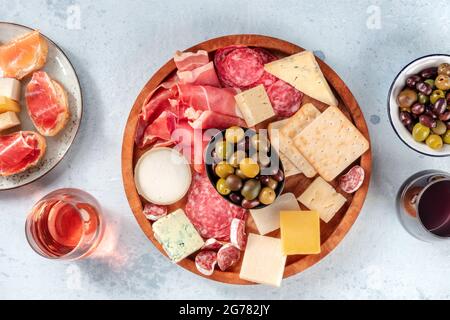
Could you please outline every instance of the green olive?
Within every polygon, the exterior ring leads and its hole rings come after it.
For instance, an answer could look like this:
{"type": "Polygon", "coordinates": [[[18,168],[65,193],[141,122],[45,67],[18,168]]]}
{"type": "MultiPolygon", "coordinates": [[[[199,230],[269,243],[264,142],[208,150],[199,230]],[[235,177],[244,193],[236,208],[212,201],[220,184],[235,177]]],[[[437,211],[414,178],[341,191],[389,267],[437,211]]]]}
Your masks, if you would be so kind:
{"type": "Polygon", "coordinates": [[[446,125],[443,121],[437,120],[437,123],[435,128],[432,128],[432,131],[434,134],[441,135],[445,134],[447,130],[447,126],[446,125]]]}
{"type": "Polygon", "coordinates": [[[239,167],[240,162],[245,158],[246,158],[246,154],[245,151],[241,150],[238,150],[232,154],[228,161],[232,166],[236,168],[239,167]]]}
{"type": "Polygon", "coordinates": [[[276,195],[275,191],[271,188],[267,187],[264,187],[259,194],[259,196],[258,198],[260,202],[266,205],[272,204],[275,201],[276,195]]]}
{"type": "Polygon", "coordinates": [[[450,64],[448,63],[443,63],[438,66],[438,74],[441,75],[441,74],[445,75],[450,76],[450,64]]]}
{"type": "Polygon", "coordinates": [[[216,165],[215,170],[216,175],[220,177],[221,178],[225,178],[234,173],[234,168],[229,164],[223,161],[216,165]]]}
{"type": "Polygon", "coordinates": [[[263,167],[265,167],[269,165],[271,161],[270,157],[265,153],[261,153],[260,152],[253,154],[251,157],[251,159],[258,163],[263,167]]]}
{"type": "Polygon", "coordinates": [[[421,104],[425,105],[429,103],[430,101],[430,97],[424,94],[420,93],[418,95],[418,102],[421,104]]]}
{"type": "Polygon", "coordinates": [[[269,145],[270,145],[268,140],[267,137],[263,136],[262,136],[259,134],[255,134],[250,138],[250,142],[254,149],[255,148],[257,150],[261,150],[262,152],[267,153],[269,149],[269,145]]]}
{"type": "Polygon", "coordinates": [[[224,141],[220,141],[216,143],[215,148],[215,149],[217,156],[218,157],[222,159],[228,159],[231,154],[233,151],[233,145],[224,141]]]}
{"type": "Polygon", "coordinates": [[[414,126],[412,134],[415,141],[420,142],[422,142],[426,140],[430,134],[431,129],[427,127],[420,123],[418,123],[414,126]]]}
{"type": "Polygon", "coordinates": [[[225,133],[225,138],[227,142],[232,143],[237,143],[243,139],[245,135],[245,134],[244,130],[241,127],[235,126],[228,128],[225,133]]]}
{"type": "Polygon", "coordinates": [[[227,187],[232,191],[237,191],[241,189],[243,184],[242,181],[242,179],[236,175],[232,174],[225,179],[227,187]]]}
{"type": "Polygon", "coordinates": [[[443,90],[437,89],[439,90],[434,90],[430,97],[430,101],[432,104],[436,103],[436,101],[442,98],[445,98],[445,94],[443,90]]]}
{"type": "Polygon", "coordinates": [[[252,178],[256,177],[259,173],[260,171],[260,167],[257,162],[250,158],[245,158],[240,162],[239,167],[239,168],[242,172],[247,178],[252,178]]]}
{"type": "Polygon", "coordinates": [[[249,178],[238,168],[235,171],[235,175],[239,177],[244,180],[249,178]]]}
{"type": "Polygon", "coordinates": [[[431,148],[437,150],[437,149],[441,149],[443,145],[443,141],[441,137],[439,135],[433,134],[426,139],[426,144],[431,148]]]}
{"type": "Polygon", "coordinates": [[[227,185],[226,180],[222,178],[217,181],[216,186],[217,191],[222,195],[227,195],[231,193],[231,191],[227,185]]]}
{"type": "Polygon", "coordinates": [[[432,79],[428,79],[424,81],[425,83],[429,84],[431,88],[434,88],[435,86],[435,81],[432,79]]]}
{"type": "Polygon", "coordinates": [[[443,135],[443,140],[445,144],[450,144],[450,130],[446,130],[448,131],[443,135]]]}
{"type": "Polygon", "coordinates": [[[443,74],[439,74],[435,81],[435,84],[438,89],[446,91],[446,90],[450,90],[450,76],[445,75],[443,74]]]}
{"type": "Polygon", "coordinates": [[[416,92],[416,91],[409,89],[405,89],[400,93],[398,97],[398,101],[400,108],[409,108],[418,100],[418,96],[416,92]]]}
{"type": "Polygon", "coordinates": [[[241,190],[241,194],[245,199],[250,201],[256,199],[258,196],[261,190],[261,182],[255,179],[251,179],[247,181],[246,181],[242,189],[241,190]]]}

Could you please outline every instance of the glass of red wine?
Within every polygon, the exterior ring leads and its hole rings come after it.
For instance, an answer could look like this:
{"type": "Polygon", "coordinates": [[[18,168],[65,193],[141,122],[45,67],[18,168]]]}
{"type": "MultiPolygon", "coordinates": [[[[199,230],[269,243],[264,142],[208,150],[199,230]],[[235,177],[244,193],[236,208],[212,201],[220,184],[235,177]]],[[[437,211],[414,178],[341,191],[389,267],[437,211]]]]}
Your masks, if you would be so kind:
{"type": "Polygon", "coordinates": [[[99,204],[95,198],[89,194],[79,189],[60,189],[49,194],[40,200],[32,209],[26,220],[26,237],[32,249],[45,258],[67,260],[77,260],[89,256],[97,247],[103,236],[104,230],[104,223],[101,208],[99,204]]]}
{"type": "Polygon", "coordinates": [[[450,174],[441,171],[431,170],[427,170],[418,173],[409,178],[401,187],[397,196],[397,212],[401,222],[407,231],[418,239],[430,242],[446,240],[450,239],[450,174]]]}

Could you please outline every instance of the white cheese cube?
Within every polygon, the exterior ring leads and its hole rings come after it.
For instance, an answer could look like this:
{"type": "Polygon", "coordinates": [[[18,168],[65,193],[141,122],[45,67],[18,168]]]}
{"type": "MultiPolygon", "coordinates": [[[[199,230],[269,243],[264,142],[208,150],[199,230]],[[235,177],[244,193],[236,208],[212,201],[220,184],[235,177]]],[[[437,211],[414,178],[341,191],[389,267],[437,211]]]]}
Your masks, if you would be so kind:
{"type": "Polygon", "coordinates": [[[248,126],[251,127],[268,119],[274,116],[275,114],[268,96],[266,91],[263,85],[259,85],[235,96],[235,99],[240,110],[248,126]]]}
{"type": "Polygon", "coordinates": [[[21,82],[16,79],[12,78],[0,78],[0,96],[3,96],[16,101],[20,101],[21,84],[19,83],[21,82]]]}
{"type": "Polygon", "coordinates": [[[0,114],[0,132],[17,126],[20,125],[20,121],[16,113],[14,112],[7,112],[0,114]]]}

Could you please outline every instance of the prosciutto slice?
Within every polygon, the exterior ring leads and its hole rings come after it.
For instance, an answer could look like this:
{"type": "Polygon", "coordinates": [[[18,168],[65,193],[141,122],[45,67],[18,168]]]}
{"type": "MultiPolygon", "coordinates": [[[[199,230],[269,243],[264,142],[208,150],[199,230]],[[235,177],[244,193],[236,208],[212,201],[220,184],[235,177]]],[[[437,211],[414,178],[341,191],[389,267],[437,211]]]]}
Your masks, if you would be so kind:
{"type": "Polygon", "coordinates": [[[208,52],[204,50],[199,50],[195,53],[191,52],[183,52],[177,51],[174,56],[174,61],[177,67],[178,71],[191,71],[197,68],[209,63],[209,59],[208,52]]]}
{"type": "Polygon", "coordinates": [[[148,126],[144,133],[143,144],[146,145],[152,144],[156,141],[161,140],[166,141],[170,141],[172,133],[175,129],[177,124],[177,116],[173,112],[169,111],[163,111],[160,115],[152,124],[148,126]]]}
{"type": "Polygon", "coordinates": [[[0,176],[9,176],[20,172],[37,162],[44,150],[41,150],[39,146],[39,135],[33,132],[18,132],[13,134],[2,136],[0,136],[0,176]]]}
{"type": "Polygon", "coordinates": [[[207,85],[216,87],[220,87],[219,78],[218,80],[217,74],[215,70],[213,61],[208,63],[191,71],[178,71],[177,74],[179,79],[181,83],[186,84],[203,85],[207,85]]]}
{"type": "Polygon", "coordinates": [[[209,129],[214,128],[221,129],[225,129],[232,126],[238,126],[245,127],[246,123],[243,119],[227,115],[220,114],[213,111],[204,111],[194,120],[190,122],[191,126],[195,129],[209,129]]]}
{"type": "Polygon", "coordinates": [[[232,88],[220,88],[209,86],[203,86],[184,84],[179,84],[178,87],[180,100],[186,104],[197,110],[207,111],[208,110],[221,114],[235,117],[242,118],[242,114],[238,108],[234,97],[237,92],[232,88]]]}

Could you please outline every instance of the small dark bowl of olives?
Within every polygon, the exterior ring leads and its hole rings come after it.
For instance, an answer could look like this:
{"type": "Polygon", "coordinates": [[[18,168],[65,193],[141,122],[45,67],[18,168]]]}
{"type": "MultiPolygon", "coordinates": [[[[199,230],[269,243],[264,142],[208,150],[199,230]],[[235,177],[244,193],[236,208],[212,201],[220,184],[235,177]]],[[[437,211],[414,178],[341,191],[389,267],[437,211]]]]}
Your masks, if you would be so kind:
{"type": "Polygon", "coordinates": [[[390,88],[388,99],[388,112],[391,123],[397,135],[407,146],[420,153],[431,156],[439,157],[450,156],[450,55],[442,54],[435,54],[419,58],[405,66],[396,77],[390,88]]]}
{"type": "Polygon", "coordinates": [[[272,204],[284,189],[285,181],[284,169],[277,152],[271,146],[266,130],[256,130],[239,127],[231,127],[216,133],[211,139],[206,149],[205,160],[206,172],[210,181],[218,193],[229,202],[246,209],[260,209],[272,204]]]}

